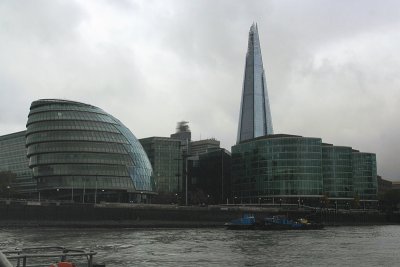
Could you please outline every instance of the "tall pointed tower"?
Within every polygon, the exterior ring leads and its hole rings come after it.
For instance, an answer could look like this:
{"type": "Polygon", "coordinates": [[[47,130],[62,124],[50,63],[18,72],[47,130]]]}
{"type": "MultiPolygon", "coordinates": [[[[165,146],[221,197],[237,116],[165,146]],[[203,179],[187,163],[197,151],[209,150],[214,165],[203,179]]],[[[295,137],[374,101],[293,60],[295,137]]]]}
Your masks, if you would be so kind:
{"type": "Polygon", "coordinates": [[[237,143],[246,140],[255,138],[261,136],[273,134],[273,129],[270,109],[264,70],[263,65],[260,45],[257,25],[253,23],[250,29],[248,41],[248,48],[246,56],[246,61],[242,94],[238,132],[237,139],[237,143]]]}

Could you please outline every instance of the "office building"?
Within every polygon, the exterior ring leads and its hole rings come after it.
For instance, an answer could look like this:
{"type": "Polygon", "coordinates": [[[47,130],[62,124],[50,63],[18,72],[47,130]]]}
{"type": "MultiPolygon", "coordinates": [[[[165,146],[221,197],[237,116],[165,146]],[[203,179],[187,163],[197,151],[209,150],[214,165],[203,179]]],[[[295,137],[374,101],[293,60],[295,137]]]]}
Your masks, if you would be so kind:
{"type": "Polygon", "coordinates": [[[9,190],[13,193],[15,197],[18,196],[30,198],[35,198],[37,190],[36,185],[36,181],[33,177],[32,171],[28,165],[27,150],[25,146],[25,137],[26,131],[22,131],[2,136],[0,136],[0,172],[9,172],[15,176],[15,178],[11,185],[7,185],[9,190]]]}
{"type": "Polygon", "coordinates": [[[314,138],[279,134],[266,136],[244,141],[232,147],[232,177],[233,197],[242,203],[272,202],[281,201],[294,204],[300,200],[316,205],[320,199],[329,199],[334,201],[349,203],[355,201],[377,203],[377,188],[376,159],[375,154],[359,152],[348,147],[323,144],[321,138],[314,138]]]}
{"type": "Polygon", "coordinates": [[[68,199],[85,202],[108,201],[118,201],[149,202],[149,197],[155,193],[152,167],[142,146],[132,133],[118,120],[98,107],[82,103],[70,101],[53,99],[41,99],[31,104],[27,125],[26,137],[27,155],[29,159],[29,166],[33,171],[33,175],[37,182],[37,188],[42,197],[60,199],[68,199]]]}
{"type": "Polygon", "coordinates": [[[253,24],[250,29],[248,41],[248,50],[247,50],[243,85],[238,128],[237,143],[247,140],[266,135],[273,134],[273,128],[265,75],[265,71],[264,71],[257,25],[253,24]]]}
{"type": "Polygon", "coordinates": [[[360,198],[360,200],[371,200],[375,201],[377,197],[377,178],[376,159],[376,155],[372,153],[366,153],[353,150],[352,154],[353,182],[353,189],[356,197],[360,198]]]}
{"type": "Polygon", "coordinates": [[[324,195],[332,199],[343,200],[350,200],[354,197],[353,194],[353,183],[352,154],[352,148],[343,146],[336,146],[329,144],[324,143],[322,146],[322,164],[323,186],[324,195]]]}
{"type": "Polygon", "coordinates": [[[190,155],[194,156],[205,153],[214,149],[219,149],[220,147],[220,141],[219,141],[215,139],[202,139],[204,140],[192,141],[190,143],[190,155]]]}
{"type": "Polygon", "coordinates": [[[318,199],[323,197],[321,139],[319,138],[311,138],[292,135],[279,135],[270,135],[244,141],[232,147],[232,177],[233,197],[238,199],[242,203],[257,203],[261,201],[269,201],[274,202],[283,199],[290,202],[296,202],[299,198],[318,199]]]}
{"type": "Polygon", "coordinates": [[[231,153],[223,148],[215,148],[204,153],[189,158],[189,179],[190,203],[195,204],[207,203],[208,204],[220,204],[233,203],[231,195],[232,190],[231,185],[231,153]]]}
{"type": "Polygon", "coordinates": [[[179,140],[166,137],[147,137],[139,140],[147,154],[148,157],[153,168],[153,172],[157,193],[162,194],[175,194],[179,192],[182,187],[182,181],[181,177],[182,169],[182,160],[181,141],[179,140]]]}
{"type": "Polygon", "coordinates": [[[387,192],[393,189],[393,182],[389,180],[384,179],[380,176],[377,176],[378,191],[378,195],[383,195],[387,192]]]}

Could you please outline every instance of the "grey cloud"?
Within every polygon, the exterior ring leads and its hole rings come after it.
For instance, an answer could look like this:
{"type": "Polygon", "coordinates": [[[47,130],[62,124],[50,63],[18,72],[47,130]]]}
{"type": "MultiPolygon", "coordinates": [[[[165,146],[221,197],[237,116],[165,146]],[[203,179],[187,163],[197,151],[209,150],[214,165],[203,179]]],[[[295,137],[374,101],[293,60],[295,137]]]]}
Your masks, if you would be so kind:
{"type": "Polygon", "coordinates": [[[400,22],[400,5],[395,1],[270,1],[185,1],[50,1],[42,0],[33,2],[19,1],[1,1],[0,6],[0,114],[13,113],[8,116],[0,115],[0,130],[2,134],[13,131],[18,124],[24,127],[30,102],[38,98],[67,98],[99,106],[122,121],[139,137],[154,136],[167,136],[174,131],[176,121],[184,119],[189,121],[195,139],[213,137],[220,139],[224,147],[228,148],[235,143],[248,30],[253,21],[258,23],[275,132],[321,137],[324,141],[377,153],[379,173],[388,178],[400,180],[396,157],[400,148],[397,141],[400,131],[397,121],[400,116],[398,107],[400,103],[398,70],[400,66],[400,58],[397,54],[400,38],[396,33],[400,22]]]}

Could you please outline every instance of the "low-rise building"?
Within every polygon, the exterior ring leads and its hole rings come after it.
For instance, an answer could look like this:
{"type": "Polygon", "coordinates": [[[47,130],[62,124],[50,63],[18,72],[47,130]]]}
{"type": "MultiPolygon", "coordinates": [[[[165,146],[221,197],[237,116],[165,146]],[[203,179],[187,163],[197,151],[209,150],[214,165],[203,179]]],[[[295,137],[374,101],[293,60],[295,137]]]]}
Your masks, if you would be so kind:
{"type": "Polygon", "coordinates": [[[299,203],[305,201],[311,204],[325,204],[330,201],[341,201],[347,205],[359,206],[359,202],[377,202],[376,154],[359,152],[348,147],[323,144],[321,138],[315,138],[281,134],[264,136],[244,141],[232,147],[232,177],[233,197],[242,203],[279,202],[299,203]]]}

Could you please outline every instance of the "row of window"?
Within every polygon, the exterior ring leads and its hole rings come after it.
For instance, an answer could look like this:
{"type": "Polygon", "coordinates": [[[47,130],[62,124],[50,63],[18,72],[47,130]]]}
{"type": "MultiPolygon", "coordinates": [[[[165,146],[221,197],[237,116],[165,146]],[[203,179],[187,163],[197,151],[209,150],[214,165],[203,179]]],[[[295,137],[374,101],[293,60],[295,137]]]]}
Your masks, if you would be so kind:
{"type": "Polygon", "coordinates": [[[123,145],[123,144],[116,143],[98,142],[100,143],[92,142],[49,142],[47,143],[41,143],[29,145],[27,151],[27,155],[30,156],[36,154],[58,152],[92,152],[109,153],[113,153],[126,154],[127,153],[123,145]]]}
{"type": "MultiPolygon", "coordinates": [[[[254,142],[257,146],[258,147],[281,146],[321,146],[322,143],[322,139],[318,138],[300,137],[286,137],[282,138],[273,138],[258,140],[254,142]]],[[[251,143],[243,143],[245,144],[241,144],[241,146],[251,145],[249,144],[251,143]]]]}
{"type": "Polygon", "coordinates": [[[323,173],[328,175],[333,174],[331,175],[335,174],[340,173],[338,174],[345,173],[352,173],[352,169],[353,170],[351,166],[336,166],[338,165],[333,166],[329,166],[323,165],[322,168],[323,173]]]}
{"type": "Polygon", "coordinates": [[[50,111],[46,112],[29,115],[27,125],[29,131],[29,127],[32,123],[44,121],[74,120],[89,121],[96,121],[110,123],[115,123],[115,121],[109,116],[101,114],[95,113],[84,112],[66,111],[50,111]]]}
{"type": "Polygon", "coordinates": [[[46,154],[34,155],[29,158],[29,166],[43,165],[56,164],[67,164],[71,163],[84,164],[97,164],[120,165],[133,165],[132,159],[128,155],[114,154],[88,153],[56,153],[54,154],[46,154]]]}
{"type": "Polygon", "coordinates": [[[68,165],[50,165],[33,167],[33,173],[35,177],[49,176],[56,175],[86,175],[97,176],[95,175],[104,176],[128,176],[127,168],[124,166],[102,165],[92,165],[84,164],[86,165],[73,164],[68,165]]]}
{"type": "Polygon", "coordinates": [[[318,188],[302,189],[288,189],[275,188],[273,189],[268,189],[260,191],[252,189],[247,190],[235,191],[234,190],[234,195],[238,196],[241,198],[249,197],[262,196],[270,196],[295,195],[293,196],[300,195],[302,196],[307,195],[322,195],[323,191],[322,190],[318,188]]]}
{"type": "Polygon", "coordinates": [[[102,110],[96,107],[88,105],[71,105],[70,103],[62,104],[50,103],[52,104],[42,106],[38,106],[31,109],[30,114],[34,114],[43,112],[52,111],[62,112],[65,111],[86,112],[97,113],[106,115],[108,113],[106,113],[102,110]]]}
{"type": "Polygon", "coordinates": [[[43,187],[50,188],[63,188],[67,187],[73,189],[96,189],[101,190],[101,189],[124,188],[133,188],[133,183],[129,177],[102,176],[81,176],[60,176],[44,177],[40,178],[38,185],[39,188],[43,187]]]}
{"type": "Polygon", "coordinates": [[[89,121],[45,121],[43,122],[39,122],[29,125],[28,132],[27,130],[27,135],[36,132],[44,131],[63,130],[74,130],[99,131],[119,133],[119,131],[115,128],[113,124],[109,123],[89,121]]]}
{"type": "Polygon", "coordinates": [[[34,143],[42,142],[63,141],[82,141],[105,142],[126,143],[127,141],[121,134],[102,132],[77,131],[76,131],[55,131],[51,132],[44,132],[34,133],[26,137],[26,143],[28,146],[34,143]]]}

